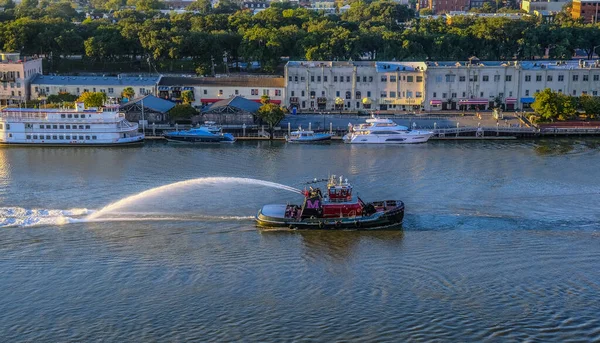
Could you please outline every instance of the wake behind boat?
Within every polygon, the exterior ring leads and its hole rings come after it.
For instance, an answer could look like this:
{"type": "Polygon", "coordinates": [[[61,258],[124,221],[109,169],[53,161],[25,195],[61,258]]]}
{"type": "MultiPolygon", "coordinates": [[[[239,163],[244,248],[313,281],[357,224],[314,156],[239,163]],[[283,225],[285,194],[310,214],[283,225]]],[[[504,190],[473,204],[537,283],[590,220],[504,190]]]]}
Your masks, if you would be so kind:
{"type": "Polygon", "coordinates": [[[343,137],[344,143],[363,144],[373,143],[384,144],[398,144],[421,143],[427,142],[434,132],[419,130],[412,130],[405,126],[399,125],[389,119],[383,119],[374,117],[370,119],[367,119],[365,124],[361,124],[357,126],[349,126],[349,133],[343,137]]]}
{"type": "Polygon", "coordinates": [[[313,131],[297,130],[299,131],[294,131],[290,133],[290,136],[286,136],[286,141],[292,143],[301,143],[322,142],[326,142],[331,140],[332,136],[331,134],[323,133],[316,133],[313,131]]]}
{"type": "Polygon", "coordinates": [[[258,226],[267,227],[286,227],[292,229],[365,229],[369,230],[401,227],[404,215],[404,205],[402,201],[396,200],[375,201],[370,203],[365,203],[359,197],[352,194],[352,187],[347,180],[343,181],[341,176],[338,181],[334,175],[328,179],[326,195],[322,195],[320,189],[311,189],[304,192],[304,201],[302,205],[282,204],[265,205],[258,212],[256,218],[258,226]]]}
{"type": "Polygon", "coordinates": [[[232,143],[237,139],[231,134],[222,132],[221,128],[215,125],[215,122],[207,122],[205,124],[199,127],[188,130],[167,132],[163,135],[168,141],[188,143],[217,143],[221,142],[232,143]]]}

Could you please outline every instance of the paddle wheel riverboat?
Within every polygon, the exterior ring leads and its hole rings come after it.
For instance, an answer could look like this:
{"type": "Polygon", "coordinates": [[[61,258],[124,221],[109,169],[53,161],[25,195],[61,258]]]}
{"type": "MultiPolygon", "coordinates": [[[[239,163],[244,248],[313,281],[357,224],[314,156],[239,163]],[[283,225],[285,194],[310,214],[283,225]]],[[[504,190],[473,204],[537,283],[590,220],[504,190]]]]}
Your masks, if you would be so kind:
{"type": "Polygon", "coordinates": [[[332,176],[328,179],[326,194],[322,194],[321,190],[311,188],[303,192],[304,201],[301,206],[290,204],[276,204],[266,205],[258,211],[256,218],[258,225],[264,227],[286,227],[292,229],[363,229],[368,230],[401,227],[404,215],[404,205],[402,201],[396,200],[375,201],[370,203],[365,203],[358,196],[354,195],[352,186],[341,177],[332,176]]]}

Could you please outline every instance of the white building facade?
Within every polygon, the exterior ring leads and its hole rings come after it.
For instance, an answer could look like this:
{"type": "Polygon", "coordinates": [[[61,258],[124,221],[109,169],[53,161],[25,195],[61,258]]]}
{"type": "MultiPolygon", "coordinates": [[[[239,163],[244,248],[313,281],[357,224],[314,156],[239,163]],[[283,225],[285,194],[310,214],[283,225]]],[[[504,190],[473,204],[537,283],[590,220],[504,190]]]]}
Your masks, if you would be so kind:
{"type": "Polygon", "coordinates": [[[285,69],[286,91],[287,95],[285,105],[302,112],[339,110],[352,111],[377,109],[378,110],[410,110],[421,106],[424,97],[425,73],[425,64],[421,62],[329,62],[322,61],[314,62],[303,62],[289,61],[285,69]]]}
{"type": "Polygon", "coordinates": [[[37,75],[31,82],[30,86],[31,94],[30,98],[40,100],[46,99],[49,95],[56,95],[62,93],[68,93],[74,95],[80,95],[85,92],[101,92],[106,94],[110,98],[121,99],[121,95],[124,89],[129,87],[133,88],[135,94],[134,97],[138,97],[150,94],[155,95],[157,90],[157,85],[160,80],[160,76],[139,76],[135,77],[121,76],[113,77],[91,76],[59,76],[37,75]]]}

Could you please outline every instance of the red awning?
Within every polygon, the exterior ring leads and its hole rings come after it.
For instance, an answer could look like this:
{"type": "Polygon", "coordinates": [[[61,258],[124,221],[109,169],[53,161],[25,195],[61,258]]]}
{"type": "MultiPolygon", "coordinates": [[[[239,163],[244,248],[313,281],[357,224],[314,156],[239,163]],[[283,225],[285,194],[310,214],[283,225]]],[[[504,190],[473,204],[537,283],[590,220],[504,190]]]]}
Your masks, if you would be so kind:
{"type": "Polygon", "coordinates": [[[506,98],[505,102],[508,104],[509,103],[515,103],[517,102],[517,98],[506,98]]]}
{"type": "Polygon", "coordinates": [[[200,99],[202,103],[213,103],[217,102],[221,100],[224,100],[222,99],[212,99],[202,98],[200,99]]]}
{"type": "Polygon", "coordinates": [[[431,100],[430,103],[432,105],[441,105],[442,103],[442,101],[440,100],[431,100]]]}
{"type": "Polygon", "coordinates": [[[489,101],[486,99],[461,99],[463,100],[459,100],[459,104],[462,105],[485,105],[489,104],[489,101]]]}

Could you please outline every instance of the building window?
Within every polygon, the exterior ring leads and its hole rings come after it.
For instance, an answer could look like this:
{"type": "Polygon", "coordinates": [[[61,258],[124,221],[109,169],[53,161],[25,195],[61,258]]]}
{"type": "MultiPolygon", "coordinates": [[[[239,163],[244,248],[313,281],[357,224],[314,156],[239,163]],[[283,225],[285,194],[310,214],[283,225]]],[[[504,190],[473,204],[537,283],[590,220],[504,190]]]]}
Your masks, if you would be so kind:
{"type": "Polygon", "coordinates": [[[583,75],[583,81],[589,81],[589,76],[587,75],[583,75]]]}
{"type": "Polygon", "coordinates": [[[577,92],[576,90],[573,90],[573,94],[574,96],[578,93],[577,92]]]}
{"type": "Polygon", "coordinates": [[[334,82],[337,82],[338,81],[338,77],[336,76],[334,76],[333,79],[334,82]]]}
{"type": "Polygon", "coordinates": [[[303,82],[305,81],[305,77],[303,76],[302,75],[300,79],[302,83],[303,82]]]}
{"type": "Polygon", "coordinates": [[[92,139],[95,140],[97,139],[97,136],[92,136],[92,139]]]}
{"type": "Polygon", "coordinates": [[[357,76],[356,78],[356,82],[359,83],[360,81],[360,76],[357,76]]]}
{"type": "Polygon", "coordinates": [[[445,74],[445,81],[449,83],[454,82],[455,80],[455,75],[451,74],[447,74],[446,76],[445,74]]]}
{"type": "Polygon", "coordinates": [[[31,139],[31,135],[26,135],[26,139],[31,139]]]}
{"type": "Polygon", "coordinates": [[[369,82],[373,82],[373,76],[369,76],[368,81],[369,82]]]}
{"type": "Polygon", "coordinates": [[[421,76],[416,76],[416,82],[418,82],[418,83],[423,81],[423,77],[421,76]]]}
{"type": "Polygon", "coordinates": [[[505,77],[505,81],[507,82],[511,82],[512,80],[512,75],[506,75],[505,77]]]}
{"type": "Polygon", "coordinates": [[[361,93],[360,91],[356,91],[355,96],[356,99],[360,99],[361,97],[361,93]]]}
{"type": "Polygon", "coordinates": [[[480,92],[480,97],[483,98],[484,96],[484,92],[480,92]]]}
{"type": "Polygon", "coordinates": [[[407,82],[408,82],[412,83],[414,78],[413,76],[407,76],[407,82]]]}
{"type": "Polygon", "coordinates": [[[110,94],[114,93],[114,88],[108,88],[108,93],[110,94]]]}
{"type": "Polygon", "coordinates": [[[301,96],[304,97],[305,96],[305,92],[303,89],[301,92],[301,96]]]}
{"type": "Polygon", "coordinates": [[[371,97],[371,92],[369,91],[367,91],[367,97],[371,98],[369,97],[371,97]]]}
{"type": "Polygon", "coordinates": [[[317,76],[317,82],[321,82],[321,76],[317,76]]]}
{"type": "Polygon", "coordinates": [[[51,138],[51,136],[50,135],[46,135],[45,138],[46,140],[50,140],[51,138]]]}
{"type": "Polygon", "coordinates": [[[381,82],[387,82],[387,75],[382,75],[381,78],[381,82]]]}
{"type": "Polygon", "coordinates": [[[59,129],[62,129],[60,130],[64,129],[64,125],[59,125],[59,129]]]}
{"type": "Polygon", "coordinates": [[[394,91],[390,91],[389,95],[390,95],[391,98],[395,98],[396,96],[396,92],[394,91]]]}
{"type": "Polygon", "coordinates": [[[52,129],[58,129],[58,125],[52,125],[52,129]]]}
{"type": "Polygon", "coordinates": [[[435,78],[436,83],[441,83],[442,81],[443,80],[441,75],[437,75],[435,78]]]}
{"type": "Polygon", "coordinates": [[[575,83],[576,82],[579,80],[579,75],[575,74],[576,75],[573,75],[572,79],[575,83]]]}
{"type": "Polygon", "coordinates": [[[387,92],[385,91],[381,91],[380,96],[382,98],[386,98],[387,96],[387,92]]]}
{"type": "Polygon", "coordinates": [[[291,91],[291,96],[294,97],[295,95],[295,91],[291,91]]]}
{"type": "Polygon", "coordinates": [[[525,82],[530,82],[531,80],[531,75],[525,75],[525,82]]]}
{"type": "Polygon", "coordinates": [[[552,82],[553,78],[552,75],[547,75],[547,82],[552,82]]]}
{"type": "Polygon", "coordinates": [[[407,91],[406,94],[407,99],[408,98],[412,98],[412,91],[407,91]]]}
{"type": "Polygon", "coordinates": [[[270,94],[269,89],[263,89],[263,95],[269,96],[270,94]]]}
{"type": "Polygon", "coordinates": [[[351,93],[350,91],[346,91],[345,96],[346,99],[351,99],[351,93]]]}
{"type": "Polygon", "coordinates": [[[340,95],[340,91],[336,91],[336,97],[339,97],[340,95]]]}
{"type": "Polygon", "coordinates": [[[314,75],[311,75],[310,79],[312,83],[313,82],[315,81],[314,75]]]}
{"type": "Polygon", "coordinates": [[[298,76],[294,76],[294,81],[297,82],[298,82],[298,76]]]}
{"type": "Polygon", "coordinates": [[[323,80],[324,82],[328,82],[328,77],[327,76],[323,76],[323,80]]]}
{"type": "Polygon", "coordinates": [[[596,74],[594,75],[593,76],[593,81],[599,81],[600,79],[600,75],[596,74]]]}
{"type": "Polygon", "coordinates": [[[275,96],[281,96],[281,90],[275,90],[275,96]]]}
{"type": "Polygon", "coordinates": [[[422,92],[418,91],[415,93],[416,98],[421,98],[422,96],[422,92]]]}
{"type": "MultiPolygon", "coordinates": [[[[451,94],[452,98],[457,98],[457,93],[454,92],[451,94]]],[[[464,98],[465,94],[463,91],[463,96],[464,98]]]]}
{"type": "Polygon", "coordinates": [[[442,97],[443,99],[447,98],[447,93],[442,93],[442,97]]]}
{"type": "Polygon", "coordinates": [[[494,82],[499,82],[500,80],[500,75],[494,75],[494,82]]]}
{"type": "Polygon", "coordinates": [[[525,90],[525,96],[529,96],[529,90],[525,90]]]}
{"type": "Polygon", "coordinates": [[[487,75],[483,75],[482,77],[482,81],[484,82],[488,82],[489,80],[489,76],[487,75]]]}
{"type": "Polygon", "coordinates": [[[315,92],[316,91],[310,91],[310,98],[313,99],[314,99],[316,95],[315,92]]]}
{"type": "Polygon", "coordinates": [[[52,138],[54,140],[58,139],[57,135],[53,135],[52,138]]]}
{"type": "Polygon", "coordinates": [[[223,90],[219,90],[218,93],[219,96],[222,96],[223,94],[223,90]]]}
{"type": "Polygon", "coordinates": [[[466,81],[466,77],[464,76],[459,76],[459,82],[465,82],[466,81]]]}
{"type": "Polygon", "coordinates": [[[64,139],[64,136],[63,135],[59,135],[59,139],[62,140],[64,139]]]}
{"type": "Polygon", "coordinates": [[[437,97],[437,93],[435,92],[434,91],[432,97],[435,98],[437,97]]]}
{"type": "Polygon", "coordinates": [[[350,76],[347,76],[346,79],[347,82],[352,82],[350,80],[350,76]]]}
{"type": "Polygon", "coordinates": [[[536,82],[541,82],[542,80],[542,75],[536,75],[536,82]]]}
{"type": "Polygon", "coordinates": [[[599,95],[598,94],[598,91],[592,91],[592,95],[595,96],[599,95]]]}
{"type": "Polygon", "coordinates": [[[511,91],[509,91],[509,97],[512,97],[513,96],[513,92],[511,91]]]}
{"type": "Polygon", "coordinates": [[[564,80],[564,75],[558,75],[558,80],[559,82],[563,82],[564,80]]]}
{"type": "Polygon", "coordinates": [[[205,88],[203,91],[204,96],[205,95],[207,95],[207,91],[205,88]]]}
{"type": "Polygon", "coordinates": [[[291,81],[293,80],[291,75],[290,77],[289,75],[288,81],[292,82],[291,81]]]}
{"type": "Polygon", "coordinates": [[[396,82],[397,80],[396,76],[395,75],[391,75],[393,76],[390,76],[390,82],[396,82]]]}

